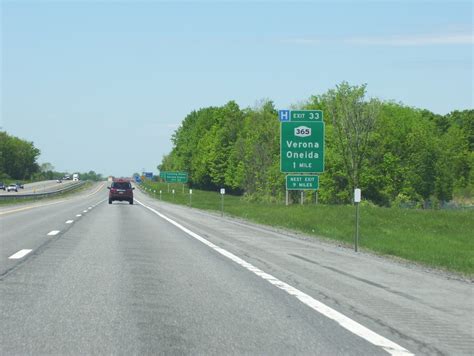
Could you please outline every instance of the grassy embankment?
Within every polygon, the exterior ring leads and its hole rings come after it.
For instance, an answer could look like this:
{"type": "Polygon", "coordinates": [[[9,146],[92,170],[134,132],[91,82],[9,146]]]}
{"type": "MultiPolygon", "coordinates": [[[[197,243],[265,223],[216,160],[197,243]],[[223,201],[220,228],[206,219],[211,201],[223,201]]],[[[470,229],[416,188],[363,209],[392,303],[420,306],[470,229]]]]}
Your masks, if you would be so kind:
{"type": "MultiPolygon", "coordinates": [[[[462,273],[472,277],[474,273],[474,211],[470,210],[445,211],[433,210],[393,209],[367,206],[360,209],[360,247],[383,255],[395,256],[429,266],[462,273]]],[[[240,217],[259,223],[299,231],[309,235],[319,236],[338,241],[348,246],[353,245],[355,225],[355,210],[354,206],[312,205],[292,205],[287,207],[282,204],[251,203],[243,201],[240,197],[226,195],[224,203],[225,214],[240,217]]],[[[183,192],[181,184],[171,185],[169,194],[165,183],[148,183],[143,186],[156,190],[155,198],[159,200],[159,189],[163,191],[161,199],[178,204],[189,205],[189,196],[187,187],[183,192]],[[170,192],[175,189],[175,195],[170,192]]],[[[200,209],[220,211],[221,197],[217,192],[210,192],[193,189],[192,206],[200,209]]]]}

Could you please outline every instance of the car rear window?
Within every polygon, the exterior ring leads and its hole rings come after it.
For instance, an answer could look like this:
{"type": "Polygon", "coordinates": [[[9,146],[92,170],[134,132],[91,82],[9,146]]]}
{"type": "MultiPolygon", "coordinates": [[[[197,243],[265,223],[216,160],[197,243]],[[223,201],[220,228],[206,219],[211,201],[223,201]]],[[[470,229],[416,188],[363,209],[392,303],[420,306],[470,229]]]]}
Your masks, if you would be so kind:
{"type": "Polygon", "coordinates": [[[112,184],[112,188],[119,189],[131,189],[131,184],[128,182],[113,182],[112,184]]]}

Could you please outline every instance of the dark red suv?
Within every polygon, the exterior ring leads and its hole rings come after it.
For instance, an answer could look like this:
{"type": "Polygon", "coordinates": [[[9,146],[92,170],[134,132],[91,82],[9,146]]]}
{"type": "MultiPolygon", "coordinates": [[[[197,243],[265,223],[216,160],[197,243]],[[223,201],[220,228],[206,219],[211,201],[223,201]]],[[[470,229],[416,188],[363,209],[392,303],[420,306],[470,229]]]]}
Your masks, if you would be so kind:
{"type": "Polygon", "coordinates": [[[127,201],[131,204],[133,204],[133,191],[134,187],[131,186],[130,180],[122,179],[114,179],[111,186],[107,188],[111,191],[109,191],[109,204],[113,204],[111,203],[115,200],[120,201],[127,201]]]}

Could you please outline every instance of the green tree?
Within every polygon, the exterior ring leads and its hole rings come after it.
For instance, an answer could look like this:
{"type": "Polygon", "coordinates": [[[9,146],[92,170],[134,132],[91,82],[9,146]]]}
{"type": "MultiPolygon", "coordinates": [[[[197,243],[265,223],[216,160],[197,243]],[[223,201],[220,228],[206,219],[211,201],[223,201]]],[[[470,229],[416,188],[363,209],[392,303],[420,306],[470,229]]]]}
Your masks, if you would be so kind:
{"type": "Polygon", "coordinates": [[[347,82],[343,82],[323,95],[322,100],[326,102],[326,107],[334,128],[334,134],[341,154],[351,190],[360,185],[360,177],[367,151],[371,133],[372,134],[379,111],[380,104],[378,100],[374,99],[366,100],[365,96],[366,92],[366,85],[356,86],[350,86],[347,82]]]}
{"type": "Polygon", "coordinates": [[[271,101],[263,101],[257,108],[245,110],[245,118],[237,139],[230,153],[229,163],[226,173],[226,184],[234,188],[238,188],[248,195],[273,196],[277,196],[282,192],[284,181],[284,175],[280,173],[279,160],[279,123],[277,117],[277,113],[271,101]]]}
{"type": "Polygon", "coordinates": [[[41,152],[36,148],[32,142],[26,141],[16,137],[8,135],[6,132],[0,132],[0,171],[1,175],[10,177],[14,179],[25,180],[31,178],[31,176],[39,170],[39,167],[36,161],[41,152]]]}
{"type": "MultiPolygon", "coordinates": [[[[366,85],[352,86],[345,82],[321,95],[312,96],[301,108],[323,110],[326,124],[325,135],[325,171],[320,177],[320,201],[327,203],[346,203],[351,200],[353,187],[361,187],[364,198],[381,205],[389,206],[395,202],[412,201],[427,206],[430,199],[449,200],[457,190],[469,195],[472,190],[474,157],[473,150],[474,120],[473,110],[456,111],[444,116],[392,102],[380,102],[376,99],[366,99],[366,85]]],[[[173,136],[173,150],[163,157],[159,170],[184,170],[189,173],[190,183],[197,187],[213,190],[219,187],[225,187],[252,199],[281,199],[284,192],[284,174],[280,173],[279,140],[279,124],[276,111],[271,101],[265,100],[255,107],[242,110],[232,101],[221,107],[210,107],[191,112],[184,120],[173,136]]]]}

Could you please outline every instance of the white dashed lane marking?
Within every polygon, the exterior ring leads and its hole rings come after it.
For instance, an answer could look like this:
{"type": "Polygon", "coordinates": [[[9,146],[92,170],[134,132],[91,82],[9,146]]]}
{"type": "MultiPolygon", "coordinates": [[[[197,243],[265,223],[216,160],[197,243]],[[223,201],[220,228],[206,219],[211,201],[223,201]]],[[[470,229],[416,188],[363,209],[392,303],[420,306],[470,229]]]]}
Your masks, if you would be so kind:
{"type": "MultiPolygon", "coordinates": [[[[12,259],[20,259],[24,257],[32,251],[34,250],[30,249],[22,249],[17,252],[9,257],[7,258],[12,259]]],[[[52,230],[46,235],[49,236],[54,236],[60,233],[60,230],[52,230]]],[[[75,220],[68,220],[64,223],[68,224],[72,224],[75,220]]],[[[19,209],[17,210],[11,211],[5,212],[5,213],[23,210],[25,209],[19,209]]],[[[96,205],[87,208],[89,209],[90,211],[96,205]]],[[[77,214],[76,217],[80,217],[83,215],[81,214],[77,214]]],[[[89,211],[84,209],[83,213],[87,213],[89,211]]],[[[98,204],[104,201],[106,200],[101,200],[98,204]]]]}
{"type": "Polygon", "coordinates": [[[23,249],[21,250],[9,257],[9,259],[18,259],[22,258],[28,254],[33,250],[31,249],[23,249]]]}

